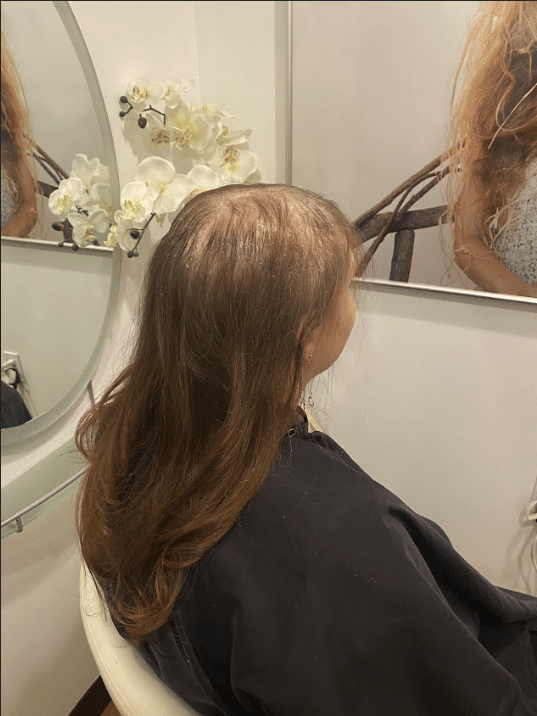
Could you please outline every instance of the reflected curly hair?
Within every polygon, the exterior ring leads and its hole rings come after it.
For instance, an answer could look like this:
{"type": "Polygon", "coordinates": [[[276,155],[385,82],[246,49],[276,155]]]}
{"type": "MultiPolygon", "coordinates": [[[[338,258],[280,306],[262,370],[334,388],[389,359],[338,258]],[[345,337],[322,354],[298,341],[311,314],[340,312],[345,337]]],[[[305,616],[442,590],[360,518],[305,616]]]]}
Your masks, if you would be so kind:
{"type": "Polygon", "coordinates": [[[19,204],[23,192],[19,180],[22,174],[18,169],[22,164],[26,169],[26,176],[31,178],[33,185],[33,194],[38,193],[32,156],[34,147],[30,126],[26,102],[14,59],[8,47],[3,29],[1,33],[1,144],[2,172],[12,194],[19,204]]]}
{"type": "Polygon", "coordinates": [[[448,180],[448,218],[457,222],[457,200],[462,190],[471,183],[475,187],[478,197],[476,220],[484,241],[493,249],[495,238],[509,218],[509,208],[525,178],[526,168],[537,156],[537,2],[533,0],[518,2],[484,2],[470,27],[461,61],[456,76],[451,103],[451,119],[448,144],[452,149],[450,158],[451,168],[448,180]]]}

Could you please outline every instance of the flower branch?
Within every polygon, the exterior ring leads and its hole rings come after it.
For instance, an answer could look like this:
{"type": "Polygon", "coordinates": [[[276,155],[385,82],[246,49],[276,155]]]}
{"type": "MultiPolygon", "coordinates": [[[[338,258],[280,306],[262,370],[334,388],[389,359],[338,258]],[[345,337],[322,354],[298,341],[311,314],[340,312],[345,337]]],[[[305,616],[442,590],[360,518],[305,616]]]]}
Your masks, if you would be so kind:
{"type": "Polygon", "coordinates": [[[151,221],[155,220],[161,226],[168,221],[196,194],[227,184],[252,182],[258,176],[256,156],[250,151],[247,142],[252,130],[232,130],[229,125],[235,117],[219,107],[205,104],[201,108],[187,103],[183,95],[192,88],[192,82],[185,81],[156,83],[147,78],[141,78],[131,83],[119,99],[120,104],[129,107],[118,112],[133,142],[139,129],[144,130],[143,158],[138,163],[134,180],[123,187],[120,196],[120,209],[112,214],[108,169],[95,158],[90,160],[80,153],[75,158],[70,176],[61,180],[57,189],[49,195],[49,209],[59,220],[53,226],[60,231],[72,226],[73,249],[103,240],[106,246],[119,246],[130,258],[138,256],[138,247],[151,221]]]}
{"type": "Polygon", "coordinates": [[[192,87],[193,83],[184,81],[156,83],[148,78],[140,78],[130,84],[119,103],[129,106],[118,114],[126,123],[126,136],[135,136],[136,129],[144,129],[144,150],[147,155],[138,164],[135,180],[124,187],[121,194],[121,210],[116,213],[106,244],[111,246],[118,244],[130,257],[138,255],[137,248],[146,229],[154,217],[161,226],[170,219],[196,194],[226,184],[251,182],[257,171],[257,158],[249,149],[247,142],[252,130],[231,130],[228,122],[236,118],[221,108],[206,104],[200,107],[187,103],[183,97],[192,87]]]}

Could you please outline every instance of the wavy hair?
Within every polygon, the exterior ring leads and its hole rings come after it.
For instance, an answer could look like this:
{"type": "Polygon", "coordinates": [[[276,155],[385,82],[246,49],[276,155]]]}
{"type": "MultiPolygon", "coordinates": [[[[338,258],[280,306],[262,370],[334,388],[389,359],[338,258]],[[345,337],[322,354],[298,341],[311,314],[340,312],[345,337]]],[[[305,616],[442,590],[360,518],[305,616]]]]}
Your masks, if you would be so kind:
{"type": "Polygon", "coordinates": [[[485,243],[492,249],[496,237],[509,218],[509,208],[524,180],[528,164],[537,157],[537,2],[532,0],[519,2],[491,2],[483,3],[469,30],[461,61],[456,75],[451,103],[451,117],[448,144],[452,149],[450,158],[451,168],[448,180],[448,217],[457,223],[457,201],[464,187],[474,185],[477,195],[476,222],[485,243]]]}
{"type": "Polygon", "coordinates": [[[22,200],[24,189],[19,180],[22,174],[19,169],[22,165],[26,170],[25,175],[31,179],[33,194],[38,195],[37,183],[32,158],[34,145],[31,132],[26,102],[14,59],[7,45],[3,29],[1,35],[1,97],[2,171],[14,198],[19,205],[22,200]]]}
{"type": "Polygon", "coordinates": [[[135,643],[164,623],[170,615],[188,570],[229,531],[240,513],[262,485],[287,430],[297,422],[297,411],[303,386],[303,350],[314,330],[329,317],[348,277],[351,255],[357,240],[351,225],[335,204],[311,192],[287,185],[230,185],[198,194],[184,207],[154,251],[145,277],[138,335],[130,363],[82,419],[76,433],[77,446],[90,463],[78,496],[78,527],[82,556],[95,580],[104,587],[109,611],[135,643]]]}

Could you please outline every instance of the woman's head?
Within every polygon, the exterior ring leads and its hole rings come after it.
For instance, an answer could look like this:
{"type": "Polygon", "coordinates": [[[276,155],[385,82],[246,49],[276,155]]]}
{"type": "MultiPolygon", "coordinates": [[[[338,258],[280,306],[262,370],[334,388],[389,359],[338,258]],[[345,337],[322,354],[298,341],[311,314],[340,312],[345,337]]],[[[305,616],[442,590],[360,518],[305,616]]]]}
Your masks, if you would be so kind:
{"type": "Polygon", "coordinates": [[[215,421],[222,421],[236,398],[243,403],[264,396],[265,401],[294,407],[305,380],[305,364],[318,348],[315,338],[321,325],[338,321],[339,300],[350,282],[355,236],[348,221],[334,204],[309,191],[281,185],[234,185],[198,194],[179,214],[155,251],[147,275],[139,348],[160,362],[160,368],[177,369],[188,378],[194,406],[210,405],[218,394],[217,405],[212,406],[215,421]]]}
{"type": "Polygon", "coordinates": [[[511,2],[483,2],[470,28],[456,79],[453,95],[449,139],[452,150],[452,170],[450,174],[448,203],[452,217],[460,190],[470,184],[476,188],[478,197],[477,219],[483,238],[492,246],[494,242],[493,224],[497,230],[506,223],[510,201],[524,180],[526,167],[537,155],[537,2],[533,0],[511,2]]]}
{"type": "Polygon", "coordinates": [[[343,348],[354,321],[354,303],[348,288],[355,266],[356,237],[349,221],[333,203],[309,191],[282,185],[232,185],[201,193],[189,201],[155,249],[145,277],[138,338],[131,362],[78,427],[77,443],[90,464],[80,496],[79,534],[84,558],[99,581],[113,584],[112,613],[136,639],[165,621],[179,590],[185,571],[228,531],[242,509],[262,485],[288,428],[297,420],[297,406],[305,383],[335,360],[343,348]]]}

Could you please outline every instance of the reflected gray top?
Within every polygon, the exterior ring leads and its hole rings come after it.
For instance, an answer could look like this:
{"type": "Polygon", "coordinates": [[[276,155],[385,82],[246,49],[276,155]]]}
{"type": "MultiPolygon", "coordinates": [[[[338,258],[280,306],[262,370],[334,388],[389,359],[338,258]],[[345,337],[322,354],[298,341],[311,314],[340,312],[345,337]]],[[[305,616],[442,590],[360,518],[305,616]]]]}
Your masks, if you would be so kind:
{"type": "Polygon", "coordinates": [[[495,244],[496,251],[504,264],[517,276],[527,283],[537,282],[537,159],[529,165],[527,178],[519,193],[517,198],[512,207],[509,219],[503,230],[498,237],[495,244]]]}
{"type": "Polygon", "coordinates": [[[8,224],[15,214],[16,213],[17,205],[15,200],[10,191],[2,171],[1,178],[1,226],[3,227],[8,224]]]}

